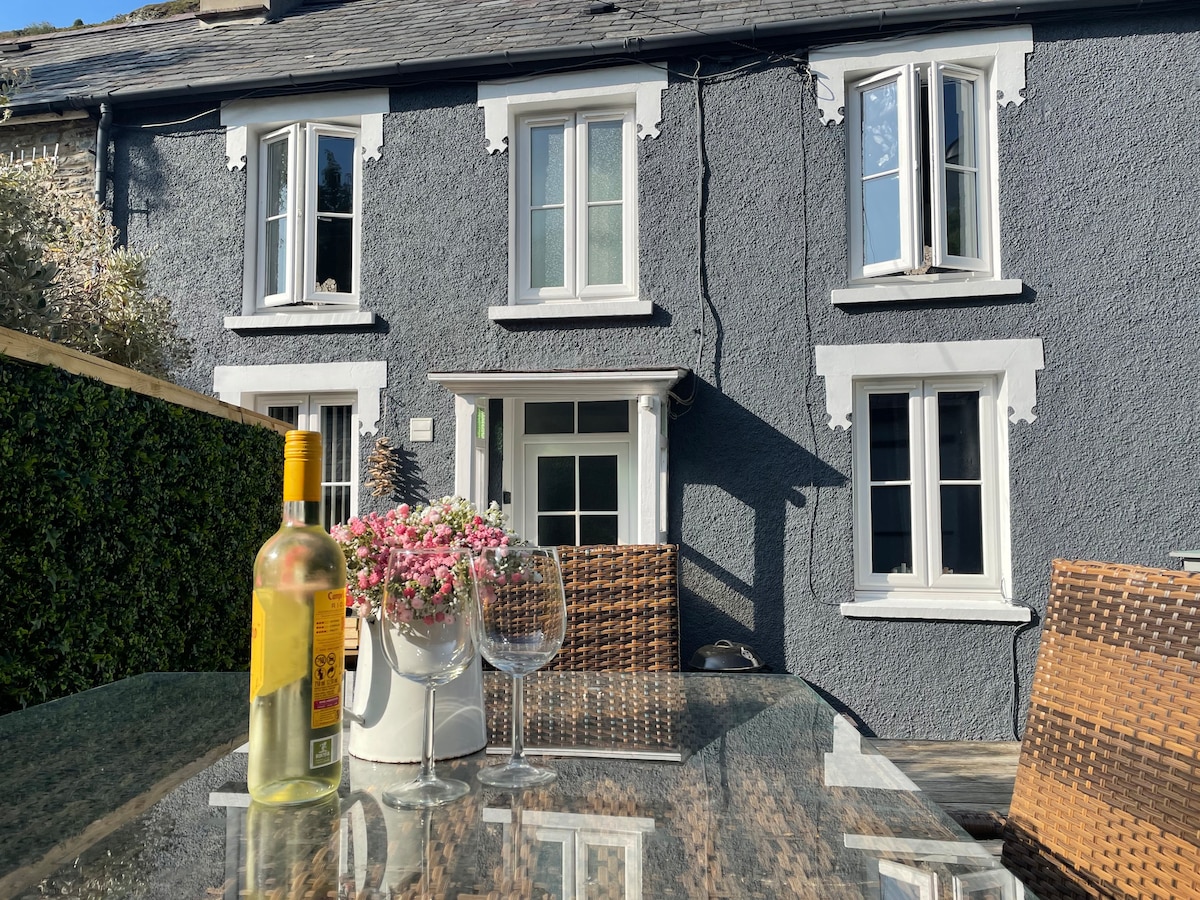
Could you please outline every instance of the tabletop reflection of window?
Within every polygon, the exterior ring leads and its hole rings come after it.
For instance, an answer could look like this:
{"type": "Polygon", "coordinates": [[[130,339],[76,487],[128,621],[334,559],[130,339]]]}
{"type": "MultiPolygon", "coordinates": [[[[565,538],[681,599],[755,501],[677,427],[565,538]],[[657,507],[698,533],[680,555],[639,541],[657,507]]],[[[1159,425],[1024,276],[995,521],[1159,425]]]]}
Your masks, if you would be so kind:
{"type": "Polygon", "coordinates": [[[645,818],[534,811],[517,811],[518,834],[513,833],[513,809],[484,808],[483,822],[503,824],[505,846],[510,846],[513,839],[530,839],[536,843],[531,856],[534,869],[530,874],[536,881],[536,886],[558,900],[583,900],[589,896],[619,897],[625,900],[642,900],[642,854],[643,836],[656,830],[654,820],[645,818]]]}

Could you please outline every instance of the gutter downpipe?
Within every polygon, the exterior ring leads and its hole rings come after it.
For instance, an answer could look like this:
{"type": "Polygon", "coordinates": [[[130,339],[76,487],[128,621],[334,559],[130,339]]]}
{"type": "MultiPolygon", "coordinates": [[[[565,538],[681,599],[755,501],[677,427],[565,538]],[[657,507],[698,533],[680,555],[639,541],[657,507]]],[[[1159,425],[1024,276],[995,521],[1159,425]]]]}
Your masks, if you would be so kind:
{"type": "Polygon", "coordinates": [[[106,197],[108,166],[108,146],[113,113],[112,106],[108,101],[100,103],[100,114],[97,129],[96,144],[95,198],[98,205],[103,207],[106,197]]]}

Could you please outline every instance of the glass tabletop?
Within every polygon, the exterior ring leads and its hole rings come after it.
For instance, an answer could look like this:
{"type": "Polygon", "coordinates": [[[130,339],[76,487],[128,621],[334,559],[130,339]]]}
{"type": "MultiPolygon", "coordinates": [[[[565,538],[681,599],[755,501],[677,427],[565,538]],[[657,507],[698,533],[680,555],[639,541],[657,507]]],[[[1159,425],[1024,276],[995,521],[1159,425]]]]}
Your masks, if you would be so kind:
{"type": "MultiPolygon", "coordinates": [[[[10,839],[0,844],[0,896],[22,898],[239,898],[252,897],[417,898],[557,898],[912,898],[916,900],[1014,900],[1030,896],[984,847],[971,839],[801,680],[787,675],[543,673],[528,678],[526,734],[529,747],[543,752],[560,777],[551,785],[513,793],[483,788],[472,776],[494,760],[482,752],[438,763],[439,772],[470,781],[473,791],[461,801],[430,811],[395,810],[380,802],[381,789],[416,767],[347,760],[340,795],[323,804],[283,811],[251,807],[245,788],[246,756],[239,743],[246,729],[246,675],[146,675],[0,718],[0,743],[18,760],[0,778],[10,839]]],[[[487,672],[489,737],[500,748],[508,734],[506,678],[487,672]]]]}

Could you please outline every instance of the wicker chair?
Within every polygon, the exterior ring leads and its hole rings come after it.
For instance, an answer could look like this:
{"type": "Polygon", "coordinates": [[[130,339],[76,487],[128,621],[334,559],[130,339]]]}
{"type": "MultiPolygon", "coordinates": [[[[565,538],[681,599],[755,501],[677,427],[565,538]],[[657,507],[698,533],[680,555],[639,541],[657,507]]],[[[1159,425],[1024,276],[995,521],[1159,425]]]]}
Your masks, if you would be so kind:
{"type": "Polygon", "coordinates": [[[1039,896],[1059,898],[1200,898],[1200,574],[1097,562],[1056,560],[1013,798],[1003,833],[1003,862],[1039,896]]]}
{"type": "Polygon", "coordinates": [[[678,547],[674,545],[599,545],[583,547],[565,546],[559,548],[568,612],[566,640],[547,670],[679,671],[678,547]]]}

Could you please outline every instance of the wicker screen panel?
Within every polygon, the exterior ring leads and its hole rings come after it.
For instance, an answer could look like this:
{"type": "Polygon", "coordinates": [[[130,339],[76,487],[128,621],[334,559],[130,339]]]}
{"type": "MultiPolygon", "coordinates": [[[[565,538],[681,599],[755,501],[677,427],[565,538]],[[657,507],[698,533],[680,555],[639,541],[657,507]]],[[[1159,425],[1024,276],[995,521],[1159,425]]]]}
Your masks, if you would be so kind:
{"type": "Polygon", "coordinates": [[[559,548],[568,612],[566,638],[558,655],[546,668],[554,670],[647,671],[679,671],[678,547],[674,545],[599,545],[582,547],[565,546],[559,548]]]}
{"type": "Polygon", "coordinates": [[[1039,896],[1067,898],[1200,898],[1200,574],[1097,562],[1056,560],[1014,793],[1004,836],[1004,861],[1039,896]]]}

